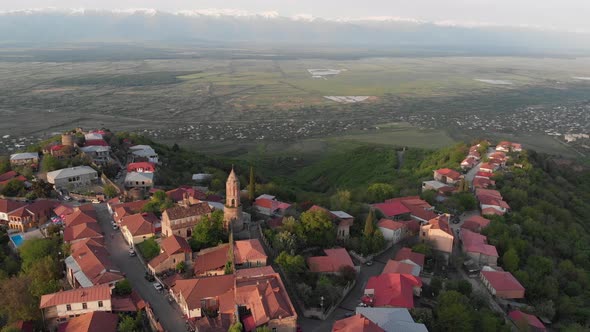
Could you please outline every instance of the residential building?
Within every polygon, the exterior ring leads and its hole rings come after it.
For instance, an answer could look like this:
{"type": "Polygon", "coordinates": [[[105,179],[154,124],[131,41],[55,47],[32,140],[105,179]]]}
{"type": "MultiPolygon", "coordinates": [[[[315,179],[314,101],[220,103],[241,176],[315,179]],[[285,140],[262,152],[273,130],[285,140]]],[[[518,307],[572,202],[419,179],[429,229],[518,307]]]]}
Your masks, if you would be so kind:
{"type": "Polygon", "coordinates": [[[110,152],[110,146],[87,146],[79,148],[82,153],[90,158],[95,164],[100,165],[105,165],[109,162],[110,158],[109,156],[110,152]]]}
{"type": "Polygon", "coordinates": [[[495,214],[502,215],[510,210],[510,206],[504,201],[502,196],[499,191],[495,190],[488,189],[476,188],[475,195],[479,202],[481,210],[483,215],[495,214]],[[497,211],[489,211],[493,209],[497,211]]]}
{"type": "Polygon", "coordinates": [[[414,308],[414,295],[419,296],[421,292],[422,282],[419,278],[409,274],[387,273],[369,278],[364,291],[364,295],[362,299],[363,303],[373,307],[413,308],[414,308]]]}
{"type": "Polygon", "coordinates": [[[329,273],[336,274],[340,273],[340,269],[347,266],[350,267],[355,268],[351,258],[346,249],[342,248],[337,248],[333,249],[324,249],[325,256],[316,256],[307,258],[307,263],[311,272],[322,273],[329,273]]]}
{"type": "Polygon", "coordinates": [[[158,165],[159,159],[158,155],[152,147],[148,145],[137,145],[129,147],[130,153],[134,161],[145,161],[153,163],[158,165]]]}
{"type": "Polygon", "coordinates": [[[206,201],[207,197],[206,193],[194,188],[187,186],[182,186],[175,189],[166,192],[167,197],[178,204],[187,206],[195,204],[204,201],[206,201]]]}
{"type": "Polygon", "coordinates": [[[88,288],[93,286],[106,284],[112,286],[125,278],[120,271],[115,268],[114,264],[110,261],[108,252],[102,244],[94,239],[85,239],[72,244],[71,247],[71,255],[65,259],[66,269],[66,276],[68,281],[73,288],[80,288],[78,287],[88,288]]]}
{"type": "Polygon", "coordinates": [[[408,309],[404,308],[385,308],[363,307],[357,307],[356,310],[357,315],[360,314],[369,319],[387,332],[429,332],[424,324],[416,323],[412,317],[408,309]]]}
{"type": "Polygon", "coordinates": [[[10,155],[10,164],[13,166],[34,166],[34,167],[38,166],[39,160],[39,154],[36,152],[28,152],[26,153],[18,153],[10,155]]]}
{"type": "Polygon", "coordinates": [[[448,184],[453,185],[457,184],[463,177],[460,173],[454,170],[446,168],[441,169],[435,170],[433,176],[435,180],[448,184]]]}
{"type": "Polygon", "coordinates": [[[194,276],[204,276],[223,275],[225,271],[225,266],[229,259],[228,257],[230,245],[228,242],[217,246],[200,250],[197,254],[193,266],[194,276]]]}
{"type": "Polygon", "coordinates": [[[462,170],[468,170],[472,168],[476,165],[477,165],[479,161],[473,156],[469,156],[463,160],[460,165],[462,170]]]}
{"type": "Polygon", "coordinates": [[[147,173],[132,172],[128,173],[127,172],[124,182],[126,188],[142,188],[148,190],[153,187],[154,173],[147,173]]]}
{"type": "Polygon", "coordinates": [[[63,241],[66,243],[76,243],[76,242],[88,239],[93,239],[99,243],[103,243],[103,235],[99,225],[95,221],[90,223],[84,223],[67,226],[64,228],[63,235],[63,241]]]}
{"type": "Polygon", "coordinates": [[[85,141],[86,140],[101,140],[104,138],[102,134],[97,132],[91,132],[84,134],[85,141]]]}
{"type": "Polygon", "coordinates": [[[6,199],[0,199],[0,220],[4,223],[8,223],[9,218],[9,214],[14,211],[27,205],[26,203],[19,201],[10,200],[6,199]]]}
{"type": "Polygon", "coordinates": [[[385,332],[385,330],[380,327],[376,324],[361,314],[357,314],[347,318],[345,318],[335,321],[332,328],[332,332],[385,332]]]}
{"type": "Polygon", "coordinates": [[[118,331],[117,329],[119,321],[119,317],[117,314],[101,311],[96,311],[92,312],[89,312],[73,318],[67,322],[60,324],[58,331],[61,332],[114,332],[118,331]]]}
{"type": "Polygon", "coordinates": [[[487,237],[464,228],[461,228],[461,248],[464,253],[481,266],[485,265],[492,266],[492,267],[497,265],[498,254],[495,246],[487,244],[487,237]]]}
{"type": "Polygon", "coordinates": [[[491,188],[495,186],[495,181],[490,179],[491,178],[487,177],[475,176],[472,182],[472,187],[475,188],[485,188],[483,189],[491,188]]]}
{"type": "Polygon", "coordinates": [[[76,148],[72,146],[68,145],[63,145],[57,144],[59,145],[53,145],[43,150],[44,155],[45,154],[49,154],[54,157],[60,160],[68,159],[74,156],[77,152],[76,148]]]}
{"type": "Polygon", "coordinates": [[[8,214],[8,227],[11,229],[15,229],[23,232],[34,226],[33,217],[31,213],[26,209],[26,205],[13,211],[8,214]]]}
{"type": "Polygon", "coordinates": [[[95,170],[88,166],[76,166],[78,167],[66,168],[50,172],[47,173],[47,181],[52,184],[53,184],[56,189],[66,189],[71,190],[82,187],[86,187],[98,182],[98,175],[95,170]]]}
{"type": "Polygon", "coordinates": [[[433,249],[443,253],[447,258],[452,254],[454,237],[453,233],[448,223],[449,215],[442,215],[427,221],[429,222],[421,226],[420,231],[419,238],[422,243],[429,243],[433,249]]]}
{"type": "Polygon", "coordinates": [[[103,139],[93,139],[89,140],[85,140],[84,142],[84,146],[98,146],[107,147],[110,145],[103,139]]]}
{"type": "Polygon", "coordinates": [[[378,229],[381,231],[385,240],[395,244],[402,240],[405,236],[406,232],[406,227],[404,223],[398,222],[388,219],[382,218],[377,224],[378,229]]]}
{"type": "Polygon", "coordinates": [[[143,241],[156,235],[155,226],[161,221],[152,213],[140,213],[126,216],[121,219],[121,231],[124,238],[129,245],[134,245],[143,242],[143,241]]]}
{"type": "Polygon", "coordinates": [[[132,162],[134,163],[129,163],[127,166],[127,172],[131,172],[150,173],[154,173],[156,169],[156,167],[154,163],[148,162],[132,162]]]}
{"type": "Polygon", "coordinates": [[[479,215],[473,215],[465,220],[461,226],[462,229],[467,229],[473,232],[479,233],[490,224],[490,220],[483,217],[479,215]]]}
{"type": "Polygon", "coordinates": [[[257,213],[267,216],[284,216],[286,211],[291,207],[291,204],[283,202],[277,200],[275,196],[269,195],[264,194],[256,198],[253,204],[253,206],[257,213]]]}
{"type": "Polygon", "coordinates": [[[481,164],[479,170],[481,172],[488,173],[492,173],[498,169],[498,166],[495,165],[489,162],[487,162],[481,164]]]}
{"type": "Polygon", "coordinates": [[[421,270],[421,266],[409,260],[398,261],[394,260],[389,260],[383,269],[382,274],[391,273],[407,274],[411,274],[417,277],[419,277],[421,270]]]}
{"type": "Polygon", "coordinates": [[[350,228],[354,222],[354,217],[343,211],[331,211],[318,205],[314,205],[307,211],[321,211],[327,214],[334,223],[335,223],[337,232],[337,240],[344,240],[348,238],[350,233],[350,228]]]}
{"type": "Polygon", "coordinates": [[[525,297],[525,289],[515,277],[510,272],[502,271],[496,271],[490,268],[483,267],[485,268],[480,273],[480,277],[483,283],[490,292],[493,295],[499,298],[508,299],[520,299],[525,297]]]}
{"type": "Polygon", "coordinates": [[[107,208],[115,221],[120,222],[124,216],[133,214],[140,213],[145,205],[150,202],[147,200],[141,200],[121,203],[120,201],[116,201],[110,200],[107,204],[107,208]]]}
{"type": "Polygon", "coordinates": [[[234,302],[235,276],[232,274],[229,275],[219,275],[215,276],[191,279],[177,280],[175,284],[171,289],[171,294],[179,305],[186,318],[196,318],[203,317],[206,310],[215,311],[222,313],[234,313],[234,302]]]}
{"type": "Polygon", "coordinates": [[[235,241],[234,248],[234,264],[236,268],[245,268],[265,266],[267,263],[267,256],[262,245],[258,239],[252,239],[248,240],[241,240],[235,241]]]}
{"type": "Polygon", "coordinates": [[[43,318],[49,326],[54,326],[58,323],[67,321],[81,315],[97,311],[101,311],[108,312],[112,311],[111,294],[111,288],[107,285],[101,285],[92,287],[76,289],[58,292],[41,296],[40,305],[40,309],[42,310],[43,318]]]}
{"type": "Polygon", "coordinates": [[[513,310],[508,315],[509,317],[519,329],[522,329],[526,331],[537,332],[544,332],[547,330],[543,323],[534,315],[525,313],[519,310],[513,310]]]}
{"type": "Polygon", "coordinates": [[[160,254],[148,262],[148,268],[152,274],[160,273],[167,270],[175,269],[177,264],[182,261],[189,266],[192,264],[192,250],[185,238],[176,235],[172,235],[163,239],[160,244],[160,254]]]}
{"type": "Polygon", "coordinates": [[[174,235],[178,235],[187,238],[191,236],[194,226],[200,221],[203,216],[211,214],[212,210],[208,203],[202,202],[189,206],[176,206],[165,210],[162,215],[162,235],[165,237],[174,235]]]}
{"type": "Polygon", "coordinates": [[[394,259],[397,261],[401,262],[412,263],[418,265],[422,269],[424,266],[425,259],[425,255],[423,254],[414,252],[409,248],[404,247],[399,250],[396,255],[394,259]]]}
{"type": "Polygon", "coordinates": [[[381,211],[386,218],[393,220],[408,220],[410,217],[410,210],[400,201],[389,201],[391,202],[386,201],[386,202],[374,204],[372,206],[377,209],[381,211]]]}

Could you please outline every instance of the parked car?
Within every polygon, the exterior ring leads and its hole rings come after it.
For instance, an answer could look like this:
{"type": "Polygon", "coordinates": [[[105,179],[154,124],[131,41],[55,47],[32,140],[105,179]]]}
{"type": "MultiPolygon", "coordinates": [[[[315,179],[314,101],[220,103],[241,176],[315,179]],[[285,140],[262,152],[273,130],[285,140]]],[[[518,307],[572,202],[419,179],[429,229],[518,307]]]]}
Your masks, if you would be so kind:
{"type": "Polygon", "coordinates": [[[160,291],[163,290],[163,286],[158,282],[153,282],[153,286],[156,290],[160,291]]]}
{"type": "Polygon", "coordinates": [[[113,224],[112,226],[114,231],[115,230],[116,230],[120,227],[116,224],[113,224]]]}
{"type": "Polygon", "coordinates": [[[147,271],[144,276],[144,277],[147,281],[152,282],[155,280],[155,277],[149,273],[147,271]]]}
{"type": "Polygon", "coordinates": [[[135,257],[136,255],[136,253],[134,249],[130,249],[129,252],[129,256],[131,257],[135,257]]]}
{"type": "Polygon", "coordinates": [[[372,266],[373,265],[373,261],[370,260],[365,263],[367,266],[372,266]]]}

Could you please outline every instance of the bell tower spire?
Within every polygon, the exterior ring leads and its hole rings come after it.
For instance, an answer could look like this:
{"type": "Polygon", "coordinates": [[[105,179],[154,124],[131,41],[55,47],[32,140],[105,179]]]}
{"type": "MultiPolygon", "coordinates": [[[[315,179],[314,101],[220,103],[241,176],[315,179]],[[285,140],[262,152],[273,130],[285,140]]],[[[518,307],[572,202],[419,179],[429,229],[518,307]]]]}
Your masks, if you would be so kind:
{"type": "Polygon", "coordinates": [[[242,220],[242,210],[240,194],[240,183],[232,164],[232,168],[228,177],[226,184],[226,203],[224,209],[224,221],[226,229],[233,229],[237,231],[241,231],[243,227],[242,220]]]}

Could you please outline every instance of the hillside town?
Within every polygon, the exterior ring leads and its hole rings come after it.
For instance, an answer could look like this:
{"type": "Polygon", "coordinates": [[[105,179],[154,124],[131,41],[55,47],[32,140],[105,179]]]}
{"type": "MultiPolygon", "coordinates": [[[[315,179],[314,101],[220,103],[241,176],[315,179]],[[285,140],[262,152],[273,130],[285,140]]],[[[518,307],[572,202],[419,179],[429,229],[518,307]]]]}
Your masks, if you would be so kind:
{"type": "MultiPolygon", "coordinates": [[[[332,210],[312,202],[290,202],[269,193],[256,193],[254,172],[251,168],[249,185],[243,185],[245,169],[233,167],[226,169],[225,190],[212,191],[208,184],[212,174],[193,174],[194,181],[173,189],[160,186],[158,174],[166,165],[155,147],[134,142],[133,138],[119,138],[109,130],[85,130],[78,128],[41,147],[39,152],[15,153],[9,156],[10,170],[0,175],[0,219],[15,255],[30,242],[56,238],[60,242],[59,265],[62,275],[55,292],[43,294],[36,305],[41,312],[43,331],[119,331],[123,323],[138,321],[136,330],[171,331],[385,331],[429,331],[421,315],[433,310],[433,295],[440,291],[442,281],[482,292],[486,307],[496,313],[511,331],[524,327],[543,332],[548,320],[526,312],[525,289],[517,278],[500,265],[498,251],[482,233],[494,217],[511,213],[510,205],[495,188],[494,174],[523,166],[519,156],[526,151],[519,143],[482,141],[470,147],[465,159],[453,168],[432,169],[432,178],[422,182],[420,196],[390,197],[379,203],[366,204],[368,215],[364,221],[354,217],[351,211],[332,210]],[[444,204],[459,196],[477,201],[474,209],[460,212],[450,205],[446,211],[439,211],[432,202],[444,204]],[[359,238],[353,229],[360,229],[363,235],[359,238]]],[[[21,321],[13,323],[19,331],[33,331],[33,322],[21,321]]]]}

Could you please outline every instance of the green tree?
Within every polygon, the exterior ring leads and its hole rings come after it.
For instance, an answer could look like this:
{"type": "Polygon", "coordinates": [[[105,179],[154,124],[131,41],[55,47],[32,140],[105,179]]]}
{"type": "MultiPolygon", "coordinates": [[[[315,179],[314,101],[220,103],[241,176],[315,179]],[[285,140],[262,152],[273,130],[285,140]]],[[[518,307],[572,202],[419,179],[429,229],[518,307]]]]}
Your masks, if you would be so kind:
{"type": "Polygon", "coordinates": [[[56,257],[59,250],[59,242],[55,239],[44,238],[42,239],[32,239],[25,241],[19,249],[19,253],[22,260],[23,271],[25,271],[35,262],[47,256],[52,256],[56,257]]]}
{"type": "Polygon", "coordinates": [[[350,266],[344,266],[344,265],[339,268],[339,273],[342,278],[348,283],[354,281],[356,278],[356,271],[354,267],[350,266]]]}
{"type": "Polygon", "coordinates": [[[506,251],[502,257],[502,262],[504,269],[505,269],[511,272],[514,272],[518,270],[520,260],[517,252],[514,248],[510,248],[510,249],[506,251]]]}
{"type": "Polygon", "coordinates": [[[41,179],[35,179],[37,180],[32,183],[31,192],[32,192],[39,198],[46,198],[51,197],[53,189],[53,185],[41,179]]]}
{"type": "Polygon", "coordinates": [[[47,256],[32,262],[23,272],[25,273],[30,281],[29,292],[34,296],[38,298],[42,295],[52,293],[58,291],[60,288],[59,280],[61,276],[58,262],[52,256],[47,256]]]}
{"type": "Polygon", "coordinates": [[[418,253],[424,254],[426,256],[431,256],[432,254],[432,249],[430,245],[426,243],[418,243],[412,247],[412,251],[418,253]]]}
{"type": "Polygon", "coordinates": [[[461,294],[455,291],[447,291],[442,293],[438,297],[438,304],[435,311],[437,319],[436,324],[439,331],[449,331],[466,332],[473,331],[472,320],[473,322],[473,312],[469,306],[467,298],[461,294]]]}
{"type": "Polygon", "coordinates": [[[366,238],[370,238],[374,233],[374,224],[375,220],[374,211],[373,209],[370,209],[365,221],[364,231],[363,234],[366,238]]]}
{"type": "Polygon", "coordinates": [[[9,158],[5,156],[0,156],[0,174],[1,174],[5,173],[11,170],[11,166],[10,163],[9,158]]]}
{"type": "Polygon", "coordinates": [[[227,240],[227,236],[223,224],[223,211],[218,210],[213,212],[210,216],[206,215],[202,217],[199,223],[194,227],[192,237],[196,245],[199,249],[214,246],[227,240]]]}
{"type": "Polygon", "coordinates": [[[228,332],[242,332],[243,330],[243,325],[239,322],[237,322],[235,323],[229,327],[228,332]]]}
{"type": "Polygon", "coordinates": [[[157,256],[160,252],[160,248],[154,237],[151,237],[136,245],[144,259],[148,261],[152,259],[157,256]]]}
{"type": "Polygon", "coordinates": [[[123,279],[115,284],[115,289],[114,287],[113,293],[116,295],[128,295],[132,293],[132,288],[130,283],[127,279],[123,279]]]}
{"type": "Polygon", "coordinates": [[[383,183],[372,183],[367,189],[367,198],[369,202],[381,202],[385,200],[394,196],[395,194],[395,188],[391,184],[383,183]]]}
{"type": "Polygon", "coordinates": [[[345,211],[350,209],[351,203],[351,192],[347,190],[337,190],[337,192],[330,197],[330,205],[332,210],[340,210],[345,211]]]}
{"type": "Polygon", "coordinates": [[[122,314],[121,316],[120,314],[120,321],[118,325],[117,330],[119,332],[139,332],[143,330],[142,325],[142,316],[143,316],[141,311],[139,311],[134,319],[132,316],[122,314]]]}
{"type": "Polygon", "coordinates": [[[254,169],[251,165],[250,170],[250,174],[248,190],[248,197],[250,201],[254,201],[255,197],[256,187],[255,180],[254,169]]]}
{"type": "Polygon", "coordinates": [[[109,184],[110,185],[106,185],[103,189],[104,193],[107,197],[113,197],[117,196],[118,192],[118,191],[114,186],[109,184]]]}
{"type": "Polygon", "coordinates": [[[308,211],[301,214],[300,219],[302,230],[309,246],[330,247],[334,245],[336,238],[336,233],[334,224],[327,214],[321,211],[308,211]]]}
{"type": "Polygon", "coordinates": [[[373,234],[372,238],[371,239],[371,253],[375,253],[379,252],[385,248],[386,244],[386,242],[382,233],[380,229],[376,229],[373,234]]]}
{"type": "Polygon", "coordinates": [[[176,266],[176,270],[181,273],[184,273],[186,269],[186,263],[183,261],[179,261],[181,262],[178,262],[176,266]]]}
{"type": "Polygon", "coordinates": [[[12,197],[20,196],[24,194],[25,189],[24,184],[21,180],[13,179],[3,186],[1,191],[2,195],[12,197]]]}
{"type": "Polygon", "coordinates": [[[284,269],[287,274],[293,275],[305,272],[306,268],[305,261],[302,255],[297,255],[293,256],[285,252],[281,252],[274,261],[284,269]]]}
{"type": "Polygon", "coordinates": [[[63,168],[63,166],[61,162],[56,158],[50,155],[44,155],[41,162],[41,171],[44,172],[48,172],[63,168]]]}
{"type": "Polygon", "coordinates": [[[40,313],[38,307],[39,301],[29,293],[30,279],[25,276],[18,276],[0,282],[0,294],[3,294],[0,298],[0,313],[6,316],[9,322],[15,322],[19,320],[34,320],[38,319],[40,313]]]}
{"type": "Polygon", "coordinates": [[[297,239],[294,234],[290,232],[285,230],[280,232],[274,237],[273,244],[273,248],[280,252],[285,251],[290,254],[294,254],[294,253],[297,248],[297,239]]]}

